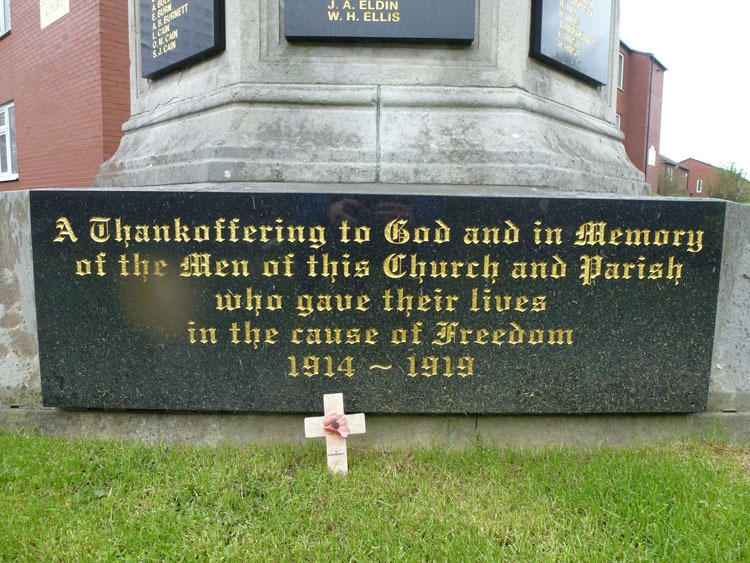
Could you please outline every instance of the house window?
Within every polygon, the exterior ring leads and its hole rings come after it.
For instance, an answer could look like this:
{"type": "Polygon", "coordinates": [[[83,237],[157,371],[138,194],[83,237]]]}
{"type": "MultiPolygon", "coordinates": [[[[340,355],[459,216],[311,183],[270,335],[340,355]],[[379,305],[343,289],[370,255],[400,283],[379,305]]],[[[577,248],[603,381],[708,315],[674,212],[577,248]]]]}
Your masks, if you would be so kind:
{"type": "Polygon", "coordinates": [[[621,116],[620,114],[616,114],[616,127],[619,129],[621,129],[621,116]]]}
{"type": "Polygon", "coordinates": [[[1,37],[10,31],[10,0],[0,0],[0,37],[1,37]]]}
{"type": "Polygon", "coordinates": [[[669,181],[672,181],[673,179],[673,171],[672,167],[667,167],[666,170],[667,176],[669,181]]]}
{"type": "Polygon", "coordinates": [[[18,178],[17,167],[17,160],[15,138],[15,131],[14,108],[13,102],[0,107],[0,181],[14,180],[18,178]]]}
{"type": "Polygon", "coordinates": [[[617,87],[621,90],[623,90],[624,76],[624,54],[619,52],[619,63],[618,78],[617,87]]]}
{"type": "Polygon", "coordinates": [[[702,193],[703,184],[703,180],[701,179],[699,180],[697,180],[696,191],[696,193],[702,193]]]}

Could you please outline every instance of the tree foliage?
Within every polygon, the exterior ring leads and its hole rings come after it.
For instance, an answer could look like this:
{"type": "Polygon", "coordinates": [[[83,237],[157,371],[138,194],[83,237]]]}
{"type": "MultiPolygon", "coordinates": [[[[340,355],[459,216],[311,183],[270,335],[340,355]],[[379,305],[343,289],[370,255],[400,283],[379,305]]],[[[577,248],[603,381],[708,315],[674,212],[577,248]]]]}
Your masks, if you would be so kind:
{"type": "Polygon", "coordinates": [[[658,180],[657,192],[660,196],[683,195],[688,195],[685,178],[681,174],[673,173],[669,175],[664,167],[659,173],[658,180]]]}
{"type": "Polygon", "coordinates": [[[708,182],[708,193],[710,197],[740,202],[750,202],[750,183],[745,177],[745,172],[741,169],[737,169],[734,162],[727,167],[717,169],[716,173],[714,178],[708,182]]]}

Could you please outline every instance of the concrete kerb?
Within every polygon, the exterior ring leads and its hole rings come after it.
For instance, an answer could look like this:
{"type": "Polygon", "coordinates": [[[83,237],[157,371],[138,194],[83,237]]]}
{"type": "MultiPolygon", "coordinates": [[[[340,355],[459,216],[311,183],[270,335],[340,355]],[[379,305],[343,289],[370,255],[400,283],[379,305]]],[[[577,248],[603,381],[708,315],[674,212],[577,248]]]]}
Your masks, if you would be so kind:
{"type": "MultiPolygon", "coordinates": [[[[416,415],[412,416],[368,415],[368,434],[357,438],[353,446],[384,447],[403,445],[467,447],[477,443],[518,446],[568,443],[585,445],[642,443],[695,436],[706,437],[718,436],[737,442],[747,441],[750,435],[750,380],[747,367],[750,363],[747,306],[750,296],[750,206],[728,204],[722,275],[707,413],[687,415],[463,416],[416,415]]],[[[128,438],[149,441],[190,441],[200,443],[298,443],[303,441],[302,415],[78,411],[42,408],[35,332],[36,327],[28,212],[28,192],[1,194],[0,238],[3,242],[2,260],[4,275],[0,303],[0,341],[5,347],[0,363],[0,427],[8,429],[34,428],[41,432],[65,437],[86,436],[114,439],[128,438]]],[[[475,188],[477,196],[491,191],[490,187],[475,188]]],[[[258,186],[259,192],[280,187],[275,186],[258,186]]],[[[350,190],[353,186],[336,186],[341,190],[350,190]]],[[[437,192],[450,189],[432,187],[437,192]]]]}
{"type": "MultiPolygon", "coordinates": [[[[438,446],[463,450],[478,445],[502,447],[526,447],[567,445],[585,447],[639,445],[689,439],[721,439],[732,443],[747,444],[750,439],[750,412],[659,415],[511,415],[505,416],[367,415],[367,433],[351,441],[351,447],[388,449],[404,447],[425,447],[438,446]]],[[[305,444],[303,422],[305,415],[277,415],[265,414],[126,412],[84,411],[44,408],[1,408],[0,413],[0,427],[12,431],[30,431],[71,439],[75,437],[171,443],[187,442],[208,445],[228,444],[233,445],[305,444]]]]}

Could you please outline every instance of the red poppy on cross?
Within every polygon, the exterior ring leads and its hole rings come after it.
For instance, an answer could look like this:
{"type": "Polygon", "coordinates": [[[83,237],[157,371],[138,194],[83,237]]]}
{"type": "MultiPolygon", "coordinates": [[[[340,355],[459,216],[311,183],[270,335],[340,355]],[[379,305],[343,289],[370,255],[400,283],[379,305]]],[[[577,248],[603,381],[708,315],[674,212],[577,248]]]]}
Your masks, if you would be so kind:
{"type": "Polygon", "coordinates": [[[360,434],[366,432],[365,415],[361,413],[356,414],[344,415],[343,393],[324,395],[324,417],[310,417],[305,419],[305,434],[306,438],[326,437],[327,456],[329,472],[344,475],[348,474],[346,438],[349,434],[360,434]]]}

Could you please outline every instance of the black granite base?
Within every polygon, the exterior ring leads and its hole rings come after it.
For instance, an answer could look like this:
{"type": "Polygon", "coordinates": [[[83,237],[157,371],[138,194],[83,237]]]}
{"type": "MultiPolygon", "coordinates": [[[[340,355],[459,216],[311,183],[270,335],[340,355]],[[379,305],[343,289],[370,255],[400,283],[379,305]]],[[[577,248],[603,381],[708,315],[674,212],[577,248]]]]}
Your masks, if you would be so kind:
{"type": "Polygon", "coordinates": [[[347,410],[388,413],[585,413],[692,412],[706,408],[723,233],[725,205],[718,202],[545,198],[364,195],[84,191],[32,191],[31,200],[36,299],[44,405],[48,406],[129,409],[285,412],[318,411],[324,392],[344,392],[347,410]]]}

